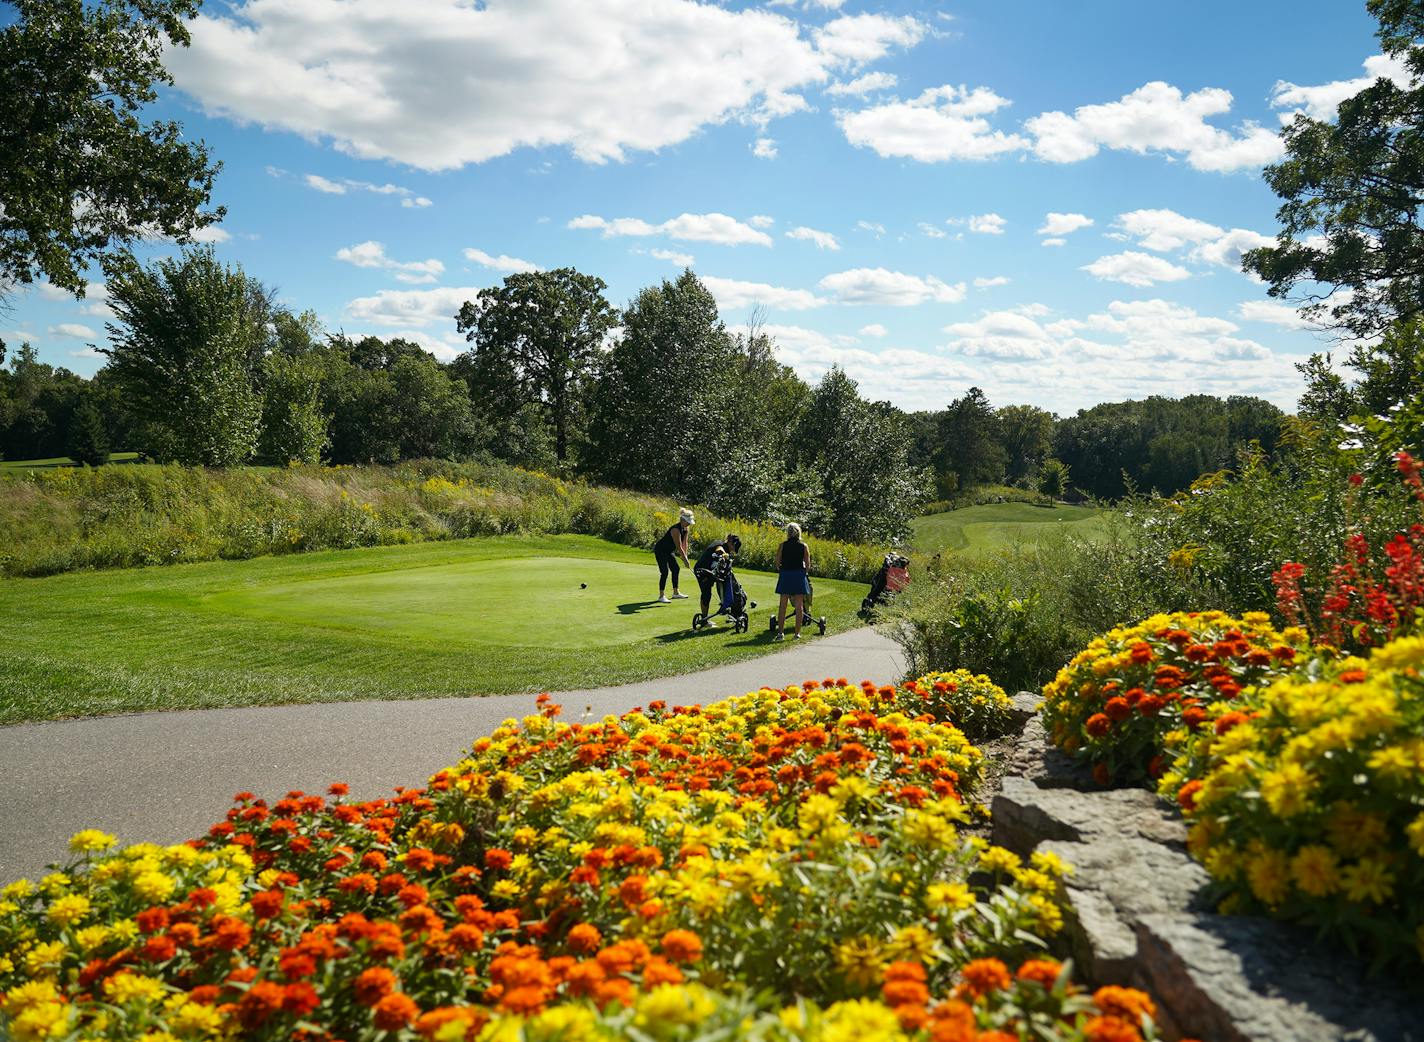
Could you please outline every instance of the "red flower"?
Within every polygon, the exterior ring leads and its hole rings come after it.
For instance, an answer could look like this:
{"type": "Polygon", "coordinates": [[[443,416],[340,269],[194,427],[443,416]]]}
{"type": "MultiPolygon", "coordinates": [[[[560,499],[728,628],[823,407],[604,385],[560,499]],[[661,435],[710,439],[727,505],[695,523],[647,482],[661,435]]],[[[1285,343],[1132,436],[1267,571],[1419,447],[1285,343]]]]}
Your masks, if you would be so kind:
{"type": "Polygon", "coordinates": [[[396,990],[397,981],[394,972],[384,967],[373,967],[364,971],[356,978],[353,987],[357,1002],[365,1006],[372,1007],[396,990]]]}
{"type": "Polygon", "coordinates": [[[252,984],[237,1004],[236,1016],[240,1024],[246,1029],[254,1030],[260,1027],[275,1014],[281,1010],[285,996],[285,988],[269,981],[257,981],[252,984]]]}
{"type": "Polygon", "coordinates": [[[321,1003],[320,998],[314,987],[308,983],[304,981],[285,985],[282,1005],[284,1010],[299,1017],[305,1016],[319,1007],[321,1003]]]}
{"type": "Polygon", "coordinates": [[[1095,713],[1088,718],[1085,724],[1085,730],[1090,736],[1101,737],[1110,732],[1112,725],[1112,720],[1107,716],[1101,713],[1095,713]]]}
{"type": "Polygon", "coordinates": [[[419,1007],[409,997],[402,993],[394,993],[384,997],[375,1005],[373,1019],[376,1027],[386,1031],[397,1031],[409,1025],[420,1013],[419,1007]]]}
{"type": "Polygon", "coordinates": [[[1124,697],[1114,697],[1107,700],[1104,709],[1105,714],[1114,722],[1125,720],[1132,712],[1132,706],[1124,697]]]}

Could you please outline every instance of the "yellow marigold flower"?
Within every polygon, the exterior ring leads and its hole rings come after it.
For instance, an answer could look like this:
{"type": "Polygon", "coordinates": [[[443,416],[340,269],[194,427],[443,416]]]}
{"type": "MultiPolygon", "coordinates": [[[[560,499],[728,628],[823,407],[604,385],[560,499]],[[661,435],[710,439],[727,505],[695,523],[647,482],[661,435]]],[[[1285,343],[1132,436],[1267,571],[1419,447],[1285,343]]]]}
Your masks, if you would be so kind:
{"type": "Polygon", "coordinates": [[[1035,851],[1029,859],[1033,867],[1056,878],[1061,878],[1072,873],[1072,868],[1064,862],[1054,853],[1047,851],[1035,851]]]}
{"type": "Polygon", "coordinates": [[[798,827],[804,835],[814,835],[823,831],[840,816],[841,806],[835,799],[823,794],[815,793],[808,797],[801,805],[798,812],[798,827]]]}
{"type": "Polygon", "coordinates": [[[11,1018],[8,1028],[16,1042],[38,1042],[45,1039],[56,1038],[67,1033],[70,1010],[68,1004],[60,1001],[49,1001],[30,1006],[11,1018]]]}
{"type": "Polygon", "coordinates": [[[1398,638],[1374,650],[1370,659],[1371,666],[1377,669],[1391,671],[1424,668],[1424,637],[1415,636],[1398,638]]]}
{"type": "Polygon", "coordinates": [[[1347,866],[1341,873],[1342,887],[1347,898],[1352,901],[1363,903],[1384,903],[1394,894],[1394,874],[1382,859],[1366,857],[1353,865],[1347,866]]]}
{"type": "Polygon", "coordinates": [[[1010,873],[1019,868],[1021,864],[1021,860],[1018,855],[1005,848],[996,846],[991,846],[979,853],[978,864],[983,871],[1010,873]]]}
{"type": "Polygon", "coordinates": [[[643,995],[635,1006],[635,1023],[645,1031],[649,1031],[656,1037],[665,1037],[676,1033],[679,1026],[700,1024],[716,1010],[716,1003],[705,989],[696,984],[684,985],[664,984],[643,995]]]}
{"type": "Polygon", "coordinates": [[[1204,866],[1213,879],[1220,881],[1232,881],[1238,879],[1243,871],[1243,862],[1238,850],[1229,844],[1209,848],[1203,859],[1204,866]]]}
{"type": "Polygon", "coordinates": [[[976,903],[976,898],[970,887],[960,881],[953,883],[933,883],[926,890],[926,901],[930,908],[936,911],[947,910],[953,912],[973,907],[976,903]]]}
{"type": "Polygon", "coordinates": [[[173,1034],[166,1031],[156,1030],[151,1030],[140,1036],[138,1042],[180,1042],[173,1034]]]}
{"type": "MultiPolygon", "coordinates": [[[[545,1010],[524,1025],[524,1037],[529,1042],[587,1042],[602,1037],[597,1030],[597,1014],[586,1007],[564,1004],[545,1010]]],[[[456,1030],[450,1032],[449,1042],[464,1042],[467,1023],[463,1021],[451,1021],[456,1030]]],[[[440,1033],[436,1034],[436,1042],[445,1042],[440,1033]]]]}
{"type": "Polygon", "coordinates": [[[1291,859],[1291,874],[1296,887],[1304,893],[1314,897],[1324,897],[1337,890],[1340,884],[1338,859],[1328,847],[1319,844],[1303,846],[1291,859]]]}
{"type": "Polygon", "coordinates": [[[60,1001],[59,991],[51,980],[30,980],[11,988],[4,993],[4,1007],[12,1013],[40,1003],[60,1001]]]}
{"type": "Polygon", "coordinates": [[[7,885],[0,889],[0,897],[17,900],[27,897],[33,892],[33,886],[29,879],[21,878],[7,885]]]}
{"type": "Polygon", "coordinates": [[[1043,872],[1032,869],[1022,869],[1014,873],[1014,879],[1023,890],[1050,893],[1056,892],[1057,884],[1054,878],[1043,872]]]}
{"type": "Polygon", "coordinates": [[[1290,892],[1290,866],[1285,853],[1271,848],[1260,847],[1248,855],[1246,861],[1246,872],[1248,884],[1253,894],[1266,905],[1273,906],[1280,904],[1290,892]]]}
{"type": "Polygon", "coordinates": [[[71,878],[64,873],[56,872],[44,876],[40,881],[39,887],[44,893],[52,895],[63,893],[67,891],[72,882],[71,878]]]}
{"type": "Polygon", "coordinates": [[[1411,779],[1416,772],[1415,757],[1401,746],[1387,746],[1377,750],[1368,758],[1367,765],[1371,770],[1394,782],[1403,782],[1411,779]]]}
{"type": "Polygon", "coordinates": [[[1062,929],[1063,923],[1062,911],[1058,904],[1039,893],[1028,894],[1027,901],[1033,910],[1037,923],[1038,930],[1045,935],[1052,935],[1057,933],[1062,929]]]}
{"type": "Polygon", "coordinates": [[[176,884],[171,876],[157,871],[147,871],[138,875],[133,882],[134,891],[142,898],[151,903],[157,903],[165,900],[176,890],[176,884]]]}
{"type": "Polygon", "coordinates": [[[871,937],[858,937],[838,944],[834,950],[834,959],[843,976],[851,986],[863,989],[869,989],[879,984],[886,962],[885,957],[878,943],[871,937]]]}
{"type": "Polygon", "coordinates": [[[69,841],[69,848],[76,853],[89,853],[104,850],[116,844],[118,838],[96,829],[85,829],[74,834],[69,841]]]}
{"type": "Polygon", "coordinates": [[[898,1020],[894,1012],[881,1003],[866,999],[857,999],[835,1003],[825,1011],[818,1036],[819,1042],[899,1042],[906,1037],[900,1028],[898,1020]]]}
{"type": "Polygon", "coordinates": [[[66,951],[65,943],[59,941],[37,943],[26,952],[22,961],[26,971],[31,977],[48,977],[54,974],[66,951]]]}
{"type": "Polygon", "coordinates": [[[892,961],[913,961],[928,965],[937,961],[937,940],[924,926],[913,924],[899,928],[894,938],[887,947],[887,954],[892,961]]]}
{"type": "Polygon", "coordinates": [[[1352,803],[1342,802],[1334,806],[1326,823],[1326,830],[1331,846],[1346,856],[1378,847],[1384,842],[1387,832],[1385,824],[1377,815],[1362,811],[1352,803]]]}
{"type": "Polygon", "coordinates": [[[163,997],[165,988],[160,980],[130,972],[120,972],[108,978],[103,985],[104,994],[117,1005],[123,1005],[134,1000],[145,1002],[157,1002],[163,997]]]}
{"type": "Polygon", "coordinates": [[[1310,808],[1310,796],[1316,785],[1315,778],[1300,764],[1289,763],[1262,775],[1260,783],[1260,790],[1263,798],[1274,814],[1282,818],[1293,817],[1310,808]]]}
{"type": "Polygon", "coordinates": [[[174,1032],[181,1036],[217,1035],[223,1026],[223,1016],[215,1006],[184,1001],[167,1019],[169,1026],[174,1032]]]}
{"type": "Polygon", "coordinates": [[[79,894],[68,894],[57,898],[50,903],[46,911],[47,918],[61,927],[68,926],[84,918],[89,913],[91,906],[89,899],[79,894]]]}
{"type": "Polygon", "coordinates": [[[517,899],[521,891],[519,884],[511,879],[503,879],[496,882],[491,889],[491,895],[496,898],[507,901],[517,899]]]}
{"type": "Polygon", "coordinates": [[[83,951],[87,952],[97,948],[109,938],[112,930],[107,925],[97,924],[82,928],[75,933],[75,943],[83,951]]]}

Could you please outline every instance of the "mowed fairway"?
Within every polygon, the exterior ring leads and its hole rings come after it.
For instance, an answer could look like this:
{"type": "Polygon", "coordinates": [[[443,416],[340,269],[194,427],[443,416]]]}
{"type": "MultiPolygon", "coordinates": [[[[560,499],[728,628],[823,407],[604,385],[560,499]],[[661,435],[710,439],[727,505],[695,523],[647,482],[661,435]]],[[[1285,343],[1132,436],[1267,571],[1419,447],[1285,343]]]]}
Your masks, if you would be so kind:
{"type": "MultiPolygon", "coordinates": [[[[765,620],[775,605],[773,575],[738,571],[750,598],[759,602],[749,634],[734,634],[724,617],[720,629],[691,633],[697,586],[685,569],[683,584],[691,599],[656,605],[657,570],[650,553],[583,536],[540,538],[506,537],[27,579],[0,581],[0,723],[142,710],[578,689],[691,671],[775,650],[765,620]]],[[[854,615],[866,586],[818,578],[815,611],[830,618],[830,633],[859,625],[854,615]]]]}
{"type": "Polygon", "coordinates": [[[1025,503],[997,503],[970,507],[915,518],[913,522],[913,547],[925,553],[953,552],[967,554],[982,554],[1011,544],[1036,541],[1065,532],[1090,539],[1102,532],[1106,521],[1101,510],[1089,507],[1056,505],[1048,507],[1025,503]]]}

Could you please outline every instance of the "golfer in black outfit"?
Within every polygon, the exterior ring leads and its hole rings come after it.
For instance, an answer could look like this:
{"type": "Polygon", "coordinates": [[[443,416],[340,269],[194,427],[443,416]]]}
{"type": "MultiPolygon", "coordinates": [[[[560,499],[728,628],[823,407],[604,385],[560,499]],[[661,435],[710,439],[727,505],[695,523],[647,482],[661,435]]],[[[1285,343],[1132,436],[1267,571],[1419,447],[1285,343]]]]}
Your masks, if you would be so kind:
{"type": "Polygon", "coordinates": [[[688,542],[688,531],[695,521],[692,511],[682,508],[678,523],[669,527],[653,548],[660,572],[658,603],[671,603],[665,591],[669,572],[672,579],[672,599],[687,599],[679,590],[679,566],[676,559],[680,557],[684,564],[689,564],[688,542]]]}
{"type": "MultiPolygon", "coordinates": [[[[711,571],[712,563],[718,553],[726,553],[734,557],[740,551],[741,541],[738,535],[729,533],[725,540],[713,542],[702,551],[694,567],[694,573],[698,580],[701,593],[701,613],[705,619],[709,614],[711,595],[715,583],[711,571]]],[[[715,619],[708,619],[708,625],[715,625],[715,619]]]]}

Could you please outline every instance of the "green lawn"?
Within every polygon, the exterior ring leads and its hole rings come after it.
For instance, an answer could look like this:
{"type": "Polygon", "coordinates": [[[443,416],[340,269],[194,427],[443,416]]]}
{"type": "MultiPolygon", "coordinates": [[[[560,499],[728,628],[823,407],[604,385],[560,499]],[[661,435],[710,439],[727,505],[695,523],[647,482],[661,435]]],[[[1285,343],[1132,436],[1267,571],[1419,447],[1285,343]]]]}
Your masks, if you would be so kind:
{"type": "MultiPolygon", "coordinates": [[[[57,458],[12,461],[0,460],[0,470],[29,470],[52,469],[77,465],[68,457],[55,457],[57,458]]],[[[140,458],[137,452],[111,453],[108,462],[112,464],[121,463],[134,463],[140,458]]]]}
{"type": "MultiPolygon", "coordinates": [[[[739,571],[748,596],[759,602],[749,634],[733,634],[730,626],[691,634],[697,587],[685,570],[684,588],[693,599],[656,605],[657,571],[650,553],[578,535],[540,538],[503,537],[26,579],[0,580],[0,723],[142,710],[575,689],[687,672],[776,649],[769,639],[766,610],[775,606],[773,575],[739,571]]],[[[816,613],[830,617],[830,632],[852,627],[864,585],[817,579],[816,613]]]]}
{"type": "Polygon", "coordinates": [[[1091,538],[1102,531],[1106,520],[1097,508],[1059,505],[1048,507],[1025,503],[997,503],[970,507],[916,518],[913,522],[913,547],[925,553],[954,552],[968,554],[980,554],[1010,544],[1035,541],[1059,533],[1068,532],[1091,538]]]}

